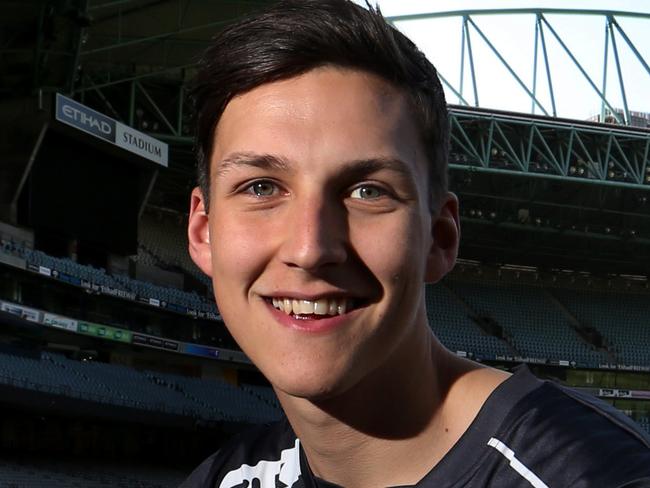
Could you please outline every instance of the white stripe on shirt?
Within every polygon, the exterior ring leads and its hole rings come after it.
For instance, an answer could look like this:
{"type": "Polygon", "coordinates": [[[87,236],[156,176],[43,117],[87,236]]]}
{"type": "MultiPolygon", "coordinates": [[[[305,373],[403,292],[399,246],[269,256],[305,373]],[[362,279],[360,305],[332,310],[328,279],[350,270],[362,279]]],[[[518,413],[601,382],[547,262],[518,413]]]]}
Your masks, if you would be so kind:
{"type": "Polygon", "coordinates": [[[503,456],[509,460],[509,463],[512,468],[525,479],[535,488],[548,488],[548,486],[516,457],[514,452],[505,444],[492,436],[487,444],[500,452],[503,456]]]}

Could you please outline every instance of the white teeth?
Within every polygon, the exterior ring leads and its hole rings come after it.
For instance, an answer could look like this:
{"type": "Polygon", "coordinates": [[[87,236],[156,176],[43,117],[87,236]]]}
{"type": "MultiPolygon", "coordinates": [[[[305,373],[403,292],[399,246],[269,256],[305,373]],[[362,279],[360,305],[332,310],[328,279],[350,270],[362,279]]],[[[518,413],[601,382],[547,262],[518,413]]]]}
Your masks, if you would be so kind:
{"type": "Polygon", "coordinates": [[[329,301],[326,299],[320,299],[315,302],[314,303],[314,313],[318,315],[325,315],[328,313],[329,307],[329,301]]]}
{"type": "Polygon", "coordinates": [[[351,301],[344,298],[321,298],[317,300],[301,300],[286,298],[279,298],[273,297],[271,300],[272,305],[277,309],[287,314],[302,315],[344,315],[351,307],[351,301]]]}

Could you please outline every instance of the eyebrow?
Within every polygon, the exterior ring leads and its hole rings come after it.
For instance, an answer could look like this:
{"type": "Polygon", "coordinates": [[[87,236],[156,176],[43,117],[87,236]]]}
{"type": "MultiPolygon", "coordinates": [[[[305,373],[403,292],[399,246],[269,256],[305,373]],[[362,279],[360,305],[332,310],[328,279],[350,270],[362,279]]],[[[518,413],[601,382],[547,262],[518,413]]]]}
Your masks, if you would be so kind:
{"type": "MultiPolygon", "coordinates": [[[[219,163],[218,168],[214,174],[219,177],[223,176],[233,168],[244,167],[249,167],[286,172],[292,171],[292,165],[290,161],[282,157],[270,154],[261,154],[250,152],[236,152],[230,154],[219,163]]],[[[406,178],[411,184],[415,184],[415,178],[412,171],[405,162],[397,158],[379,156],[362,159],[347,161],[341,168],[341,174],[351,178],[358,177],[362,177],[383,170],[389,170],[397,173],[406,178]]]]}
{"type": "Polygon", "coordinates": [[[260,154],[248,152],[237,152],[229,155],[219,163],[218,168],[215,172],[215,176],[223,176],[231,169],[244,166],[265,169],[281,171],[289,171],[291,167],[290,163],[286,159],[270,154],[260,154]]]}
{"type": "Polygon", "coordinates": [[[400,159],[388,157],[376,157],[366,159],[354,160],[347,162],[343,167],[342,172],[354,176],[362,176],[374,173],[383,170],[388,170],[396,172],[405,177],[409,180],[414,181],[414,178],[412,172],[407,164],[400,159]]]}

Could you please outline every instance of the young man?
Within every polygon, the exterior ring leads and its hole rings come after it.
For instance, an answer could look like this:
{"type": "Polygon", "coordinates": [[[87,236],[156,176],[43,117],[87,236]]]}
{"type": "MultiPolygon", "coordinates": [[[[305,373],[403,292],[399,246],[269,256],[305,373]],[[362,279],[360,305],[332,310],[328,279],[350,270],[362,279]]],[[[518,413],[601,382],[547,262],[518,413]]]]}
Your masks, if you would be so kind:
{"type": "Polygon", "coordinates": [[[423,284],[438,282],[454,266],[459,242],[458,202],[446,187],[448,128],[444,96],[434,68],[408,39],[386,24],[380,14],[343,0],[297,0],[284,3],[220,32],[205,55],[195,89],[200,188],[193,190],[189,226],[190,254],[199,267],[212,278],[218,307],[233,337],[272,384],[288,420],[245,433],[207,460],[184,482],[183,487],[273,487],[499,486],[620,486],[650,476],[649,440],[621,415],[589,399],[539,381],[522,368],[514,376],[455,357],[438,342],[427,322],[423,284]]]}

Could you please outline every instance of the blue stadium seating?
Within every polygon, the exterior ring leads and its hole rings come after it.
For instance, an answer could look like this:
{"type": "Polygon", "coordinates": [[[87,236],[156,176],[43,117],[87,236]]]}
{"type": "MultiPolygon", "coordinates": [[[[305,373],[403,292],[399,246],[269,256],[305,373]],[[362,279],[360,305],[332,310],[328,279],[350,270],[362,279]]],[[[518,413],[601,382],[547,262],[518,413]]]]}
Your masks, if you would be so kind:
{"type": "Polygon", "coordinates": [[[145,213],[139,222],[138,231],[138,240],[140,244],[138,254],[134,257],[137,262],[151,266],[156,266],[161,263],[177,266],[211,288],[211,282],[190,258],[188,251],[188,241],[186,229],[183,225],[166,225],[165,222],[160,222],[145,213]]]}
{"type": "Polygon", "coordinates": [[[446,284],[467,303],[475,314],[489,316],[502,326],[505,334],[514,348],[521,356],[526,357],[560,360],[572,360],[583,366],[597,366],[609,361],[608,356],[583,340],[573,328],[569,320],[553,302],[542,288],[530,286],[496,283],[485,284],[481,283],[469,283],[447,280],[446,284]]]}
{"type": "MultiPolygon", "coordinates": [[[[426,299],[430,325],[443,343],[453,351],[463,352],[473,357],[487,359],[512,356],[554,361],[566,361],[577,366],[590,367],[614,363],[629,365],[650,366],[650,328],[638,325],[650,322],[650,308],[644,295],[639,295],[580,290],[544,288],[530,285],[496,282],[457,280],[452,277],[441,284],[426,287],[426,299]],[[605,347],[597,348],[585,340],[576,330],[576,326],[591,327],[600,333],[605,340],[605,347]],[[481,329],[471,317],[488,316],[503,329],[502,338],[490,335],[481,329]]],[[[153,284],[119,275],[111,276],[104,270],[78,264],[69,259],[51,257],[40,251],[33,251],[12,242],[2,241],[2,252],[24,257],[30,264],[46,267],[98,285],[126,291],[138,297],[147,297],[174,304],[216,317],[218,313],[214,303],[197,294],[153,284]]],[[[150,224],[151,229],[142,232],[153,240],[164,233],[150,224]]],[[[178,246],[185,245],[180,233],[172,239],[178,246]]],[[[179,263],[186,254],[183,249],[175,258],[179,263]]]]}
{"type": "Polygon", "coordinates": [[[612,346],[614,354],[620,364],[635,365],[650,365],[650,306],[647,295],[640,295],[617,293],[590,292],[574,290],[564,290],[560,299],[565,306],[578,318],[582,324],[593,327],[599,331],[612,346]]]}
{"type": "Polygon", "coordinates": [[[0,459],[0,485],[4,488],[152,488],[174,488],[178,486],[188,473],[163,467],[154,468],[113,463],[96,463],[64,461],[48,461],[41,459],[0,459]]]}
{"type": "Polygon", "coordinates": [[[453,351],[470,352],[481,358],[492,358],[498,355],[512,355],[513,353],[505,342],[482,331],[469,317],[470,313],[446,286],[441,284],[426,287],[426,301],[429,323],[436,335],[446,347],[453,351]]]}
{"type": "Polygon", "coordinates": [[[214,318],[219,318],[219,312],[214,302],[206,297],[202,297],[195,292],[189,292],[169,287],[158,286],[147,282],[129,278],[123,275],[110,275],[103,269],[79,264],[68,258],[58,258],[47,255],[41,251],[28,249],[10,241],[3,241],[0,248],[3,252],[24,258],[28,264],[49,269],[101,287],[107,287],[128,292],[140,298],[152,298],[163,302],[180,306],[187,309],[205,313],[214,318]]]}
{"type": "Polygon", "coordinates": [[[277,418],[281,415],[276,402],[269,400],[275,396],[269,388],[262,394],[258,387],[240,388],[218,380],[193,378],[150,371],[141,372],[125,366],[95,362],[82,362],[69,359],[61,354],[42,352],[40,360],[11,354],[0,354],[0,383],[8,384],[25,388],[105,403],[217,421],[223,420],[250,423],[268,422],[277,418]]]}

